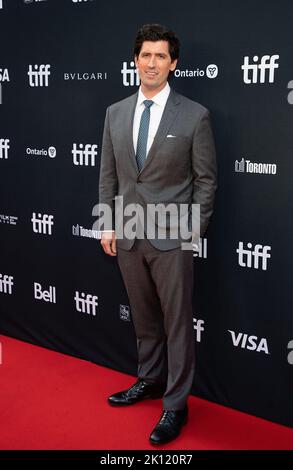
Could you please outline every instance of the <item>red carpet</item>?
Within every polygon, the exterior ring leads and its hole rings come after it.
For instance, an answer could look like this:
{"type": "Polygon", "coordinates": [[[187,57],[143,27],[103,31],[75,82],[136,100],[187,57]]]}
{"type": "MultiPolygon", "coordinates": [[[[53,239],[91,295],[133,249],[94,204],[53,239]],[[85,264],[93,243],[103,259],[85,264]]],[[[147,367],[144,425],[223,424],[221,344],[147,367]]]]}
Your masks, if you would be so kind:
{"type": "MultiPolygon", "coordinates": [[[[92,449],[115,450],[155,449],[148,443],[148,436],[161,415],[161,400],[146,401],[127,408],[112,408],[107,405],[106,396],[127,387],[134,382],[134,378],[75,358],[54,352],[6,337],[1,337],[2,351],[2,364],[0,368],[1,385],[0,392],[0,450],[47,449],[92,449]]],[[[241,413],[191,396],[189,401],[190,413],[189,422],[177,440],[160,448],[181,450],[264,449],[293,449],[293,430],[289,428],[241,413]]]]}

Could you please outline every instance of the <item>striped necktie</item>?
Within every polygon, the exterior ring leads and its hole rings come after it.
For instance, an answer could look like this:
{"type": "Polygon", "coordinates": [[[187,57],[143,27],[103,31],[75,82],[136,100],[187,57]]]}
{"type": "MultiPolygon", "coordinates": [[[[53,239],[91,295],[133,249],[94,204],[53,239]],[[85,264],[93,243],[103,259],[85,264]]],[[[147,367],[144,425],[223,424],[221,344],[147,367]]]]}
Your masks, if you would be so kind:
{"type": "Polygon", "coordinates": [[[155,103],[151,100],[144,100],[145,108],[141,116],[140,125],[138,135],[136,155],[136,158],[139,171],[141,171],[146,159],[147,149],[148,134],[149,130],[150,116],[150,107],[155,103]]]}

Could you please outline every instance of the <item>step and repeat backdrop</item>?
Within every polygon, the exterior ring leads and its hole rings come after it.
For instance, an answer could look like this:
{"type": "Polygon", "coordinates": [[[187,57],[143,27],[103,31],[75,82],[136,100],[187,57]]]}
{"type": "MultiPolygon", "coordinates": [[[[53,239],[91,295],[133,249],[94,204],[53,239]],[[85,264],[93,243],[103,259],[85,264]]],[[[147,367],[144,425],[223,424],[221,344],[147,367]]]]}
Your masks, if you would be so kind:
{"type": "MultiPolygon", "coordinates": [[[[162,23],[174,29],[182,42],[181,57],[170,85],[176,90],[210,109],[216,142],[219,171],[219,183],[214,214],[208,230],[198,247],[194,246],[195,285],[194,294],[194,343],[197,359],[197,370],[192,393],[206,399],[289,426],[293,425],[292,387],[293,383],[292,191],[293,157],[293,56],[292,29],[293,3],[288,1],[185,0],[171,7],[169,0],[149,1],[142,4],[135,1],[65,0],[0,0],[0,237],[0,333],[136,375],[136,342],[128,299],[116,260],[103,254],[94,224],[93,208],[98,203],[98,184],[103,126],[107,106],[134,93],[139,83],[132,56],[133,41],[138,28],[144,23],[162,23]]],[[[2,349],[3,361],[10,361],[2,349]]]]}

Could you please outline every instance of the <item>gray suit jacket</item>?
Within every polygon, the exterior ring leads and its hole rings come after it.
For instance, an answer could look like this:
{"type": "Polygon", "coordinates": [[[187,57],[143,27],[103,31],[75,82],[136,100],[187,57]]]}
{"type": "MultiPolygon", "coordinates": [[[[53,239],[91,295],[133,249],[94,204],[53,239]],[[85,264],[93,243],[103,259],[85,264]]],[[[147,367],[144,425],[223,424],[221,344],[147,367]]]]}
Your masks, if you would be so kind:
{"type": "MultiPolygon", "coordinates": [[[[123,196],[123,206],[130,204],[140,204],[146,212],[146,205],[162,203],[166,205],[170,203],[181,204],[200,204],[200,237],[204,234],[213,210],[214,197],[217,185],[216,180],[217,171],[215,149],[208,110],[201,105],[177,93],[171,89],[162,117],[159,127],[142,170],[138,170],[133,143],[133,119],[138,93],[112,105],[107,109],[103,136],[99,188],[99,203],[108,204],[114,210],[114,196],[123,196]]],[[[182,241],[180,237],[176,239],[168,239],[164,240],[157,238],[148,240],[158,249],[165,250],[179,247],[182,241]]],[[[117,247],[129,250],[135,241],[123,238],[117,240],[117,247]]],[[[119,224],[125,226],[127,219],[119,216],[119,224]]],[[[99,229],[110,229],[114,227],[104,226],[99,229]]]]}

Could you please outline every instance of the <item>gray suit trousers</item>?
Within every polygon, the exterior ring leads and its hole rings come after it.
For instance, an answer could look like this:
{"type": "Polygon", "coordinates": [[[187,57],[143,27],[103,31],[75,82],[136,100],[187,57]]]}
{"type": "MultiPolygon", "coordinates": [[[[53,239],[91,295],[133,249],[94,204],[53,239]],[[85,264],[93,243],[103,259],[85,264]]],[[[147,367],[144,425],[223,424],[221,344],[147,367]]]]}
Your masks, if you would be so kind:
{"type": "Polygon", "coordinates": [[[136,239],[134,244],[130,250],[118,249],[116,255],[129,298],[132,317],[137,338],[138,358],[138,377],[150,382],[167,384],[166,391],[163,398],[163,408],[169,410],[179,410],[184,408],[189,393],[193,382],[194,372],[194,342],[192,300],[193,280],[193,251],[182,251],[180,247],[166,251],[158,250],[146,239],[136,239]]]}

